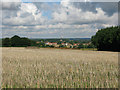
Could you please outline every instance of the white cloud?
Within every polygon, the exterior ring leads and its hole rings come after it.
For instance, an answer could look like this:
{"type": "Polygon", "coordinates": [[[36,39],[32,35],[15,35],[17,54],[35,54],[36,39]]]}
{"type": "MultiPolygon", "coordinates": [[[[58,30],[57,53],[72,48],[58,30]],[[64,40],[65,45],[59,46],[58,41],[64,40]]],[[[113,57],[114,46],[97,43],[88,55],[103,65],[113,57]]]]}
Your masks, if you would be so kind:
{"type": "MultiPolygon", "coordinates": [[[[111,17],[106,14],[106,12],[105,12],[100,8],[96,8],[97,13],[95,13],[88,11],[85,12],[80,9],[76,8],[71,5],[66,6],[68,7],[62,7],[58,10],[55,10],[57,11],[53,13],[53,21],[57,23],[62,22],[62,23],[73,24],[87,24],[96,23],[100,23],[100,24],[104,23],[117,24],[115,23],[117,19],[117,13],[113,14],[113,16],[111,16],[111,17]]],[[[63,2],[62,4],[64,5],[63,2]]]]}
{"type": "Polygon", "coordinates": [[[65,7],[68,7],[70,4],[70,0],[61,0],[61,3],[60,4],[65,7]]]}
{"type": "MultiPolygon", "coordinates": [[[[25,4],[27,3],[22,3],[20,8],[23,13],[27,12],[33,15],[36,21],[37,17],[36,19],[36,13],[39,13],[39,15],[40,16],[41,16],[40,12],[38,12],[38,10],[37,8],[34,4],[30,3],[25,4]]],[[[20,16],[20,13],[16,14],[19,16],[20,16]]]]}
{"type": "Polygon", "coordinates": [[[27,3],[22,3],[20,8],[21,10],[26,12],[31,13],[34,15],[37,11],[37,8],[34,4],[30,3],[25,4],[27,3]]]}
{"type": "Polygon", "coordinates": [[[44,23],[45,19],[46,21],[45,17],[42,16],[42,14],[33,3],[21,3],[20,9],[21,10],[17,11],[16,17],[4,18],[3,19],[3,24],[14,25],[33,25],[40,24],[44,23]]]}
{"type": "MultiPolygon", "coordinates": [[[[40,8],[39,10],[38,8],[35,4],[31,3],[21,3],[18,9],[14,14],[16,15],[6,15],[2,18],[4,27],[3,35],[7,35],[11,33],[11,35],[17,34],[23,35],[21,34],[27,35],[28,33],[30,37],[35,37],[35,35],[47,37],[51,36],[57,37],[57,35],[63,34],[64,37],[89,37],[97,32],[99,28],[100,29],[106,27],[112,26],[113,25],[117,25],[118,15],[119,14],[115,13],[111,16],[108,16],[105,11],[102,10],[102,8],[96,8],[96,11],[98,12],[95,13],[91,11],[83,11],[82,9],[74,7],[69,1],[70,0],[62,1],[59,7],[53,10],[52,9],[51,19],[48,19],[47,16],[43,16],[43,13],[40,8]],[[14,26],[9,26],[12,25],[14,26]]],[[[3,6],[6,7],[12,7],[9,5],[7,6],[3,6]]],[[[51,9],[47,9],[48,12],[51,9]]],[[[3,15],[7,13],[5,11],[3,15]]],[[[43,5],[47,5],[49,4],[45,4],[43,5]]],[[[49,16],[49,13],[48,14],[49,16]]]]}
{"type": "Polygon", "coordinates": [[[38,29],[62,29],[60,28],[65,29],[69,28],[70,30],[70,28],[74,29],[78,29],[87,27],[90,26],[86,24],[80,25],[71,25],[59,23],[58,24],[52,25],[53,24],[45,25],[37,25],[33,28],[38,29]]]}

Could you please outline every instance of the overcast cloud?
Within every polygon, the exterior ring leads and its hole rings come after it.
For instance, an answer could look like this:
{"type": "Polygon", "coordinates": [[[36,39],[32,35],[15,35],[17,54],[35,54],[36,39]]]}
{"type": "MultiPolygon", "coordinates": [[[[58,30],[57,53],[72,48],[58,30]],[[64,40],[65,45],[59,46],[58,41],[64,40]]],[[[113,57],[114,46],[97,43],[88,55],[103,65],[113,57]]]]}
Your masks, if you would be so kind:
{"type": "Polygon", "coordinates": [[[98,30],[99,29],[107,27],[114,26],[118,25],[118,6],[117,2],[111,2],[102,3],[104,2],[99,3],[95,2],[91,2],[87,3],[83,2],[69,2],[69,0],[66,1],[68,2],[62,2],[64,1],[58,2],[42,2],[32,3],[8,2],[0,3],[0,6],[2,3],[2,24],[0,27],[2,27],[2,31],[3,37],[10,37],[14,35],[18,35],[27,37],[32,38],[62,38],[60,37],[67,38],[89,38],[97,32],[98,30]]]}

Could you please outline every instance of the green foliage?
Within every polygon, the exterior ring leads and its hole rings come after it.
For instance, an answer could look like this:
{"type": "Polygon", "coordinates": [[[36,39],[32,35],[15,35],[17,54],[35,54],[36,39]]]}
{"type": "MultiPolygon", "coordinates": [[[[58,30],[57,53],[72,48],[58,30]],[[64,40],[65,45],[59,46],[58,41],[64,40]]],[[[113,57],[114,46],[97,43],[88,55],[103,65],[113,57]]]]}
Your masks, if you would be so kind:
{"type": "Polygon", "coordinates": [[[62,48],[66,47],[63,45],[58,46],[61,48],[62,48]]]}
{"type": "Polygon", "coordinates": [[[31,46],[38,46],[38,44],[36,44],[36,41],[32,40],[31,41],[31,46]]]}
{"type": "Polygon", "coordinates": [[[21,46],[21,38],[18,36],[16,35],[12,37],[11,40],[11,46],[15,47],[18,46],[18,47],[21,46]]]}
{"type": "Polygon", "coordinates": [[[84,48],[84,45],[80,44],[78,47],[80,50],[80,48],[84,48]]]}
{"type": "Polygon", "coordinates": [[[24,37],[22,38],[16,35],[11,38],[6,38],[2,40],[2,46],[5,47],[22,47],[31,46],[31,42],[33,42],[29,39],[24,37]]]}
{"type": "Polygon", "coordinates": [[[0,47],[2,47],[2,39],[0,39],[0,47]]]}
{"type": "Polygon", "coordinates": [[[21,38],[21,46],[26,47],[26,46],[30,46],[31,44],[31,40],[27,38],[21,38]]]}
{"type": "Polygon", "coordinates": [[[53,43],[53,42],[58,44],[59,48],[77,48],[75,49],[80,48],[78,49],[83,48],[87,48],[88,46],[83,45],[83,41],[85,43],[90,43],[90,39],[85,39],[75,38],[71,39],[73,38],[63,39],[29,39],[24,37],[20,37],[16,35],[11,38],[6,38],[2,40],[2,46],[5,47],[25,47],[29,46],[42,47],[49,47],[54,48],[57,46],[51,45],[47,45],[44,43],[49,42],[53,43]],[[65,46],[67,45],[62,45],[62,43],[67,43],[72,45],[70,46],[71,45],[65,46]],[[78,46],[78,43],[80,43],[82,44],[78,46]],[[72,46],[75,44],[77,44],[77,46],[72,46]]]}
{"type": "Polygon", "coordinates": [[[9,47],[11,46],[11,43],[10,38],[6,38],[2,40],[2,46],[9,47]]]}
{"type": "Polygon", "coordinates": [[[88,48],[94,48],[96,47],[92,44],[91,44],[86,47],[88,48]]]}
{"type": "Polygon", "coordinates": [[[58,40],[57,44],[61,44],[63,42],[59,41],[58,40]]]}
{"type": "Polygon", "coordinates": [[[105,51],[120,51],[120,26],[115,26],[117,27],[111,27],[99,30],[96,34],[97,35],[92,36],[91,40],[93,44],[97,47],[98,50],[105,51]]]}
{"type": "Polygon", "coordinates": [[[48,47],[54,48],[54,46],[52,45],[48,47]]]}

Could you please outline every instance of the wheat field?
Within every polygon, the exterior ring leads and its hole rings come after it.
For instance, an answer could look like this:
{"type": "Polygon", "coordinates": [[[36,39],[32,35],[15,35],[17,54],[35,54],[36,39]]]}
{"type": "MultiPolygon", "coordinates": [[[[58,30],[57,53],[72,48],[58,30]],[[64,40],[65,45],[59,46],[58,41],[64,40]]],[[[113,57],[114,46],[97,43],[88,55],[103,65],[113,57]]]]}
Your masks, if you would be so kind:
{"type": "Polygon", "coordinates": [[[118,88],[118,52],[114,52],[96,51],[90,51],[74,50],[54,49],[50,49],[44,48],[36,49],[16,48],[7,48],[3,47],[2,50],[2,88],[118,88]]]}

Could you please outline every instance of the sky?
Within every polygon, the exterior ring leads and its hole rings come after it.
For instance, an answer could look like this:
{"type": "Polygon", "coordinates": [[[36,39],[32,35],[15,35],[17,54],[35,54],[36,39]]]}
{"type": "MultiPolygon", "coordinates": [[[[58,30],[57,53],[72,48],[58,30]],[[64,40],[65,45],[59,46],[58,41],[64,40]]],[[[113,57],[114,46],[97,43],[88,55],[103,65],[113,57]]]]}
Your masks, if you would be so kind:
{"type": "Polygon", "coordinates": [[[0,5],[0,7],[2,3],[2,8],[0,9],[0,13],[2,10],[2,16],[0,16],[2,19],[1,18],[2,23],[0,26],[1,28],[2,26],[2,36],[3,38],[7,37],[11,37],[15,35],[18,35],[22,37],[35,38],[89,38],[94,35],[99,30],[107,27],[114,26],[118,25],[118,3],[116,2],[70,2],[70,0],[66,0],[66,2],[64,2],[64,0],[59,1],[61,2],[23,2],[25,1],[19,2],[1,2],[0,5]]]}

